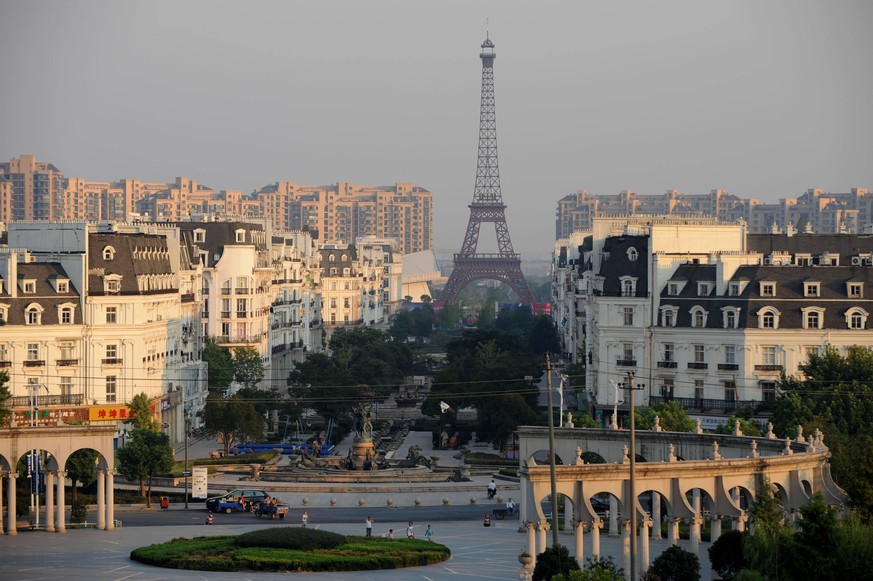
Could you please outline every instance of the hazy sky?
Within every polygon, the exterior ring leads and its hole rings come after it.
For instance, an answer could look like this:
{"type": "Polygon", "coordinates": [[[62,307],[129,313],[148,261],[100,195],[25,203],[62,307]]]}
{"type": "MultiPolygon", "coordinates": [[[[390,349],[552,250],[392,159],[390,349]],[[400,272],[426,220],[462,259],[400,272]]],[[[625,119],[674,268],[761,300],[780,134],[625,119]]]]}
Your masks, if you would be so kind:
{"type": "MultiPolygon", "coordinates": [[[[435,249],[457,249],[463,240],[475,179],[481,75],[479,52],[488,20],[496,48],[495,81],[501,186],[515,251],[544,255],[553,248],[556,200],[578,188],[609,195],[624,189],[655,195],[673,187],[685,193],[704,193],[716,188],[767,201],[796,196],[812,186],[834,191],[873,186],[873,32],[873,2],[775,0],[582,2],[450,1],[167,1],[0,1],[0,160],[28,153],[56,164],[67,176],[106,181],[129,177],[165,182],[184,174],[212,187],[247,191],[282,179],[304,184],[413,182],[433,192],[435,249]]],[[[493,227],[483,225],[480,251],[493,246],[493,227]]]]}

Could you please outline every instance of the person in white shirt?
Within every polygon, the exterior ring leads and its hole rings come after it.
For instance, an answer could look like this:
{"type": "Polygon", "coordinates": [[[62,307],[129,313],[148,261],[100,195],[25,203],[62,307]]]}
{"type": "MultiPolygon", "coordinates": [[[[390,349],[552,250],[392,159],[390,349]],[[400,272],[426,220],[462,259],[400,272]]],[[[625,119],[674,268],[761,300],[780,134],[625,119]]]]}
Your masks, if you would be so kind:
{"type": "Polygon", "coordinates": [[[414,530],[413,522],[409,520],[408,526],[406,530],[406,534],[407,538],[412,539],[414,539],[414,530]]]}
{"type": "Polygon", "coordinates": [[[514,514],[515,506],[511,498],[510,497],[506,503],[506,508],[508,512],[509,516],[511,516],[514,514]]]}

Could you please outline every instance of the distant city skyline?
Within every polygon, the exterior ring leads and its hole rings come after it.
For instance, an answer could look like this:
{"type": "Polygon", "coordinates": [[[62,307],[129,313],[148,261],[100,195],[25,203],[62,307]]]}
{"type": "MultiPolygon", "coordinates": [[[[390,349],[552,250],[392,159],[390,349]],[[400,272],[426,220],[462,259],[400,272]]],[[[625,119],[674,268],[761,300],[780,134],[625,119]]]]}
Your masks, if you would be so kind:
{"type": "Polygon", "coordinates": [[[495,86],[501,184],[513,246],[524,254],[542,255],[553,249],[556,202],[572,192],[660,194],[674,188],[685,194],[705,194],[714,188],[767,202],[800,195],[810,188],[846,193],[853,187],[873,189],[873,115],[867,99],[873,88],[868,60],[873,51],[873,5],[866,2],[695,2],[596,4],[563,1],[534,6],[519,2],[414,4],[384,1],[317,4],[290,2],[157,2],[122,4],[99,0],[72,3],[0,1],[0,72],[5,84],[0,109],[0,162],[26,153],[55,164],[69,177],[111,181],[126,178],[168,182],[185,175],[213,188],[249,192],[278,181],[328,185],[341,180],[376,186],[409,181],[433,192],[435,250],[458,248],[463,240],[475,178],[481,64],[478,55],[488,21],[496,49],[495,86]]]}

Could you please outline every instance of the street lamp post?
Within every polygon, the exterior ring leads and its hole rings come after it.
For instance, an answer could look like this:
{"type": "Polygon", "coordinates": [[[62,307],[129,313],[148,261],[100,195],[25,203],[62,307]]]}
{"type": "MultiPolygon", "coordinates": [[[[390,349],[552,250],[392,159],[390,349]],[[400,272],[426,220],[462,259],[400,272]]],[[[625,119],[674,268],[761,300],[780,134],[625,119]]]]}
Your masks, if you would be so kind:
{"type": "Polygon", "coordinates": [[[555,444],[551,379],[551,368],[550,355],[546,352],[547,391],[548,405],[549,449],[551,496],[553,546],[559,546],[558,523],[558,511],[556,477],[555,444]]]}
{"type": "Polygon", "coordinates": [[[185,499],[185,509],[189,509],[188,502],[189,495],[188,480],[189,469],[188,460],[188,434],[190,426],[190,417],[186,410],[184,413],[184,421],[185,425],[184,434],[184,469],[183,473],[184,477],[185,499]]]}
{"type": "Polygon", "coordinates": [[[630,533],[631,537],[630,550],[630,572],[629,577],[631,581],[635,581],[637,577],[636,564],[637,534],[636,527],[637,521],[636,504],[635,467],[635,407],[634,394],[637,389],[644,389],[644,384],[637,388],[634,382],[634,374],[630,371],[627,375],[627,384],[626,388],[629,390],[630,422],[630,450],[629,454],[630,466],[629,497],[630,495],[630,533]]]}

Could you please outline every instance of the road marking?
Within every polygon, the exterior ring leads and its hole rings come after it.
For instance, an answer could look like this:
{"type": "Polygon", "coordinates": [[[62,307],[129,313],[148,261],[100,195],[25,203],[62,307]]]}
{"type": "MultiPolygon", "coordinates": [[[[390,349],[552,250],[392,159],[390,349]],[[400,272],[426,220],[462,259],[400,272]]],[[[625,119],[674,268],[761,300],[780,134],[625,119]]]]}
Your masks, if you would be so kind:
{"type": "Polygon", "coordinates": [[[130,568],[130,565],[125,565],[127,566],[122,566],[115,569],[111,569],[105,572],[111,573],[112,572],[119,571],[125,569],[130,568]]]}

